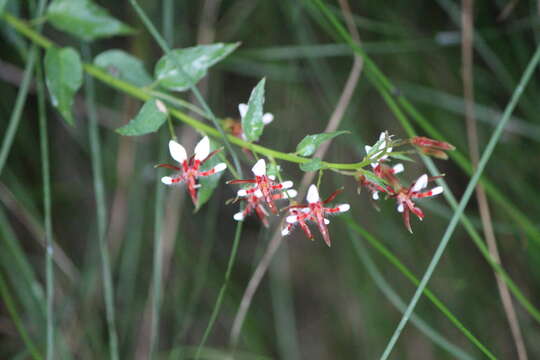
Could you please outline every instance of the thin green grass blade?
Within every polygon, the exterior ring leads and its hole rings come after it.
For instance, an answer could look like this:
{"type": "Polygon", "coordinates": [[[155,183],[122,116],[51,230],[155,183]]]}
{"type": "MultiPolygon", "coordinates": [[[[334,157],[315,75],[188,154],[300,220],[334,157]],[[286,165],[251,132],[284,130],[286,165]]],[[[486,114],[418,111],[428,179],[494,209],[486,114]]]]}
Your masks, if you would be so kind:
{"type": "Polygon", "coordinates": [[[499,124],[493,133],[482,155],[477,168],[468,184],[457,209],[445,232],[435,253],[407,309],[388,344],[381,358],[383,360],[388,358],[401,333],[412,313],[423,291],[431,277],[443,253],[472,194],[488,161],[490,158],[502,132],[532,75],[540,59],[540,46],[538,46],[519,83],[513,94],[511,99],[504,112],[499,124]]]}

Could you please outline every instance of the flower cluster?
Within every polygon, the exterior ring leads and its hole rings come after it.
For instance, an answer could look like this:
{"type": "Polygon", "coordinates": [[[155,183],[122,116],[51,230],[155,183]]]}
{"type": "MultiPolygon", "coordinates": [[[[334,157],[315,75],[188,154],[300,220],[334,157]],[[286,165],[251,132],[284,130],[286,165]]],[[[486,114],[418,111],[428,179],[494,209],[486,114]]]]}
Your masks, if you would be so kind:
{"type": "MultiPolygon", "coordinates": [[[[408,144],[414,146],[420,153],[441,158],[447,157],[444,151],[453,150],[453,145],[423,137],[414,137],[405,141],[393,139],[387,132],[382,132],[374,146],[365,146],[365,163],[370,165],[371,170],[359,169],[354,173],[361,188],[367,188],[371,195],[372,200],[377,201],[383,196],[396,200],[398,212],[402,214],[405,227],[412,233],[410,218],[411,212],[423,221],[424,213],[414,202],[419,199],[435,196],[444,192],[440,185],[427,190],[428,183],[442,176],[429,177],[425,174],[405,186],[397,176],[405,170],[403,163],[390,164],[392,158],[404,158],[404,152],[393,152],[393,148],[408,144]]],[[[297,191],[293,189],[293,181],[277,181],[276,176],[267,174],[267,165],[265,159],[259,159],[252,168],[253,178],[231,180],[226,183],[244,185],[237,192],[236,201],[242,202],[243,207],[232,217],[237,221],[242,221],[251,214],[255,214],[265,227],[269,226],[268,218],[271,213],[276,215],[280,212],[275,202],[281,200],[291,200],[297,196],[297,191]]],[[[285,224],[281,232],[282,236],[289,235],[295,226],[299,226],[310,240],[314,237],[308,224],[313,223],[318,229],[327,245],[331,246],[331,238],[328,230],[329,216],[345,212],[350,209],[350,205],[346,203],[335,205],[329,205],[343,190],[339,189],[322,201],[317,186],[311,184],[306,195],[307,203],[301,204],[293,202],[281,210],[286,212],[285,224]]],[[[185,148],[174,140],[169,141],[169,149],[172,156],[180,165],[160,164],[156,167],[164,167],[177,171],[171,176],[166,176],[161,179],[164,184],[171,185],[185,183],[194,204],[197,205],[197,189],[201,186],[198,182],[199,178],[213,175],[226,169],[226,163],[220,163],[207,170],[200,168],[222,149],[211,151],[209,137],[203,137],[194,149],[194,154],[188,158],[185,148]]],[[[273,116],[268,113],[263,116],[265,125],[273,120],[273,116]]],[[[245,116],[247,105],[241,103],[239,107],[241,116],[245,116]]],[[[241,128],[237,136],[242,137],[241,128]]]]}
{"type": "MultiPolygon", "coordinates": [[[[442,176],[429,177],[425,173],[408,186],[404,186],[395,175],[404,172],[404,167],[401,162],[393,166],[386,165],[389,160],[389,156],[392,152],[391,141],[391,136],[384,132],[380,134],[379,140],[373,147],[369,146],[365,146],[366,156],[371,161],[372,172],[370,177],[365,173],[358,176],[358,181],[361,186],[365,187],[370,191],[373,200],[378,200],[380,197],[380,193],[386,194],[388,198],[394,198],[397,203],[397,212],[402,213],[404,224],[408,231],[412,233],[412,229],[410,223],[410,211],[423,221],[424,213],[419,207],[417,207],[413,200],[439,195],[443,192],[443,188],[438,186],[426,191],[428,183],[442,176]]],[[[453,146],[447,143],[430,139],[423,137],[415,137],[409,140],[409,142],[419,148],[422,153],[442,158],[442,154],[446,155],[442,150],[454,150],[453,146]]]]}

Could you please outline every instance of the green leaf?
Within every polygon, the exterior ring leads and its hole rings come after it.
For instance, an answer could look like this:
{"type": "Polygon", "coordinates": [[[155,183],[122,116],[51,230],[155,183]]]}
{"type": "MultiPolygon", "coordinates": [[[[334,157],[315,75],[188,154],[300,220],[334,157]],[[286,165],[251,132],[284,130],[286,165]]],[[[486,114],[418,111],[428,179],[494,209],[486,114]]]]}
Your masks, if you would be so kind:
{"type": "Polygon", "coordinates": [[[262,134],[264,127],[263,117],[264,93],[265,79],[263,78],[252,91],[248,103],[248,107],[245,116],[241,119],[242,127],[246,140],[250,142],[257,141],[262,134]]]}
{"type": "Polygon", "coordinates": [[[155,77],[158,81],[160,85],[170,90],[181,91],[187,90],[193,86],[205,76],[209,68],[233,52],[239,45],[239,43],[230,44],[220,43],[203,45],[181,49],[172,50],[171,53],[164,56],[157,62],[155,69],[155,77]],[[181,69],[177,68],[181,65],[181,69]]]}
{"type": "Polygon", "coordinates": [[[360,173],[366,177],[369,181],[374,183],[381,187],[385,188],[387,184],[386,183],[383,179],[380,178],[370,171],[359,169],[360,173]]]}
{"type": "Polygon", "coordinates": [[[73,48],[64,48],[60,49],[52,47],[47,50],[44,61],[45,65],[46,82],[50,94],[52,103],[59,111],[68,124],[74,125],[74,120],[72,112],[72,107],[75,94],[82,85],[83,75],[81,59],[78,53],[73,48]]]}
{"type": "Polygon", "coordinates": [[[7,4],[7,0],[0,0],[0,14],[2,14],[5,6],[7,4]]]}
{"type": "Polygon", "coordinates": [[[60,30],[65,31],[85,41],[90,41],[99,38],[132,33],[133,31],[131,28],[114,18],[103,8],[88,0],[54,0],[49,6],[47,12],[47,18],[54,27],[60,30]]]}
{"type": "Polygon", "coordinates": [[[301,156],[309,156],[313,155],[318,147],[323,143],[335,137],[343,134],[350,133],[349,131],[336,131],[334,132],[317,134],[313,135],[308,135],[297,145],[296,149],[296,153],[301,156]]]}
{"type": "MultiPolygon", "coordinates": [[[[222,176],[226,172],[224,171],[208,176],[199,178],[199,183],[201,186],[198,192],[198,201],[197,206],[195,211],[198,211],[211,197],[214,191],[218,185],[222,176]]],[[[224,161],[220,158],[220,154],[216,154],[202,165],[201,169],[204,171],[209,170],[219,163],[224,161]]],[[[219,144],[210,139],[210,146],[211,152],[219,148],[219,144]]]]}
{"type": "Polygon", "coordinates": [[[415,160],[408,156],[407,156],[405,152],[394,152],[387,154],[392,158],[404,161],[414,162],[415,160]]]}
{"type": "Polygon", "coordinates": [[[267,165],[267,167],[266,174],[269,176],[273,176],[277,177],[278,175],[281,171],[281,166],[276,164],[272,162],[267,165]]]}
{"type": "Polygon", "coordinates": [[[157,131],[167,119],[167,113],[165,108],[158,104],[159,100],[151,99],[145,103],[135,118],[133,119],[127,124],[117,129],[116,132],[124,136],[138,136],[143,135],[157,131]]]}
{"type": "Polygon", "coordinates": [[[130,83],[139,87],[143,87],[151,84],[153,80],[145,68],[141,60],[121,50],[114,49],[112,50],[108,50],[95,57],[94,62],[95,65],[105,70],[110,74],[115,77],[130,83]]]}
{"type": "Polygon", "coordinates": [[[324,166],[320,158],[313,158],[308,162],[300,164],[300,169],[303,171],[307,172],[316,171],[324,167],[324,166]]]}

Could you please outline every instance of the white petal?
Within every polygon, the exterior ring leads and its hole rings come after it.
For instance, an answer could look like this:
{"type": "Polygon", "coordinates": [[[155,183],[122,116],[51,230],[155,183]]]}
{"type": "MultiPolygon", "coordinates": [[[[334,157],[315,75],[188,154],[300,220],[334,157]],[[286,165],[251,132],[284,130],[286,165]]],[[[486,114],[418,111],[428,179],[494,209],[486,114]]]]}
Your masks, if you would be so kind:
{"type": "Polygon", "coordinates": [[[297,194],[298,194],[296,190],[292,189],[285,191],[287,197],[288,196],[289,198],[293,198],[297,196],[297,194]]]}
{"type": "Polygon", "coordinates": [[[170,139],[169,143],[169,147],[170,153],[172,158],[176,160],[177,162],[182,163],[187,159],[187,155],[184,147],[175,141],[170,139]]]}
{"type": "Polygon", "coordinates": [[[292,181],[286,181],[282,183],[281,184],[283,188],[284,189],[288,189],[292,187],[294,185],[292,181]]]}
{"type": "Polygon", "coordinates": [[[262,118],[263,124],[266,125],[270,124],[274,119],[274,115],[270,113],[265,113],[262,118]]]}
{"type": "Polygon", "coordinates": [[[441,186],[437,186],[439,187],[436,187],[431,190],[432,194],[432,196],[433,196],[443,193],[443,187],[441,186]]]}
{"type": "Polygon", "coordinates": [[[381,132],[379,138],[378,142],[379,141],[380,141],[384,140],[386,137],[386,136],[385,132],[381,132]]]}
{"type": "Polygon", "coordinates": [[[248,105],[243,103],[242,103],[238,105],[238,109],[241,117],[242,118],[246,115],[248,107],[248,105]]]}
{"type": "Polygon", "coordinates": [[[393,167],[393,173],[396,174],[400,173],[404,171],[404,167],[402,163],[399,163],[394,166],[393,167]]]}
{"type": "Polygon", "coordinates": [[[286,236],[290,234],[290,232],[288,228],[289,227],[286,227],[282,229],[281,234],[282,236],[286,236]]]}
{"type": "Polygon", "coordinates": [[[243,212],[239,212],[233,215],[233,219],[237,221],[240,221],[244,220],[244,216],[243,212]]]}
{"type": "Polygon", "coordinates": [[[412,191],[417,192],[421,190],[426,187],[428,182],[428,178],[427,174],[423,174],[418,178],[413,186],[412,191]]]}
{"type": "Polygon", "coordinates": [[[324,222],[326,225],[330,224],[330,221],[329,220],[325,218],[324,221],[324,222]]]}
{"type": "Polygon", "coordinates": [[[266,174],[266,163],[264,159],[259,159],[261,160],[258,160],[254,166],[253,165],[252,172],[257,176],[262,176],[266,174]]]}
{"type": "Polygon", "coordinates": [[[244,189],[240,189],[239,191],[238,189],[237,196],[242,197],[247,196],[247,191],[244,189]]]}
{"type": "Polygon", "coordinates": [[[402,213],[404,210],[404,206],[401,202],[399,205],[398,203],[397,210],[398,212],[402,213]]]}
{"type": "Polygon", "coordinates": [[[220,172],[226,169],[227,167],[228,166],[224,163],[221,163],[217,164],[214,168],[215,173],[220,172]]]}
{"type": "Polygon", "coordinates": [[[257,189],[254,193],[255,196],[259,198],[263,197],[263,194],[261,190],[259,189],[257,189]]]}
{"type": "Polygon", "coordinates": [[[210,142],[208,136],[204,136],[199,142],[196,146],[194,150],[195,156],[194,158],[197,160],[203,160],[207,158],[210,152],[210,142]]]}
{"type": "Polygon", "coordinates": [[[293,224],[297,222],[298,220],[297,221],[297,216],[295,215],[290,215],[292,216],[287,216],[286,221],[288,223],[293,224]]]}
{"type": "Polygon", "coordinates": [[[167,109],[165,105],[162,101],[158,100],[156,100],[156,106],[160,112],[167,114],[167,109]]]}
{"type": "Polygon", "coordinates": [[[365,147],[366,154],[367,154],[371,151],[372,147],[367,145],[365,147]]]}
{"type": "Polygon", "coordinates": [[[378,191],[374,191],[372,194],[372,198],[373,200],[377,200],[379,199],[379,195],[378,191]]]}
{"type": "Polygon", "coordinates": [[[316,186],[312,184],[309,188],[308,191],[306,198],[309,203],[315,203],[319,201],[320,201],[320,199],[317,187],[316,186]]]}
{"type": "Polygon", "coordinates": [[[346,212],[350,209],[350,205],[348,204],[342,204],[338,206],[340,212],[346,212]]]}
{"type": "Polygon", "coordinates": [[[394,147],[388,147],[386,150],[387,153],[391,153],[393,148],[394,147]]]}
{"type": "Polygon", "coordinates": [[[268,178],[273,181],[277,178],[273,175],[268,175],[268,178]]]}
{"type": "Polygon", "coordinates": [[[162,183],[166,184],[167,185],[171,185],[172,183],[172,178],[168,176],[166,176],[161,178],[162,183]]]}

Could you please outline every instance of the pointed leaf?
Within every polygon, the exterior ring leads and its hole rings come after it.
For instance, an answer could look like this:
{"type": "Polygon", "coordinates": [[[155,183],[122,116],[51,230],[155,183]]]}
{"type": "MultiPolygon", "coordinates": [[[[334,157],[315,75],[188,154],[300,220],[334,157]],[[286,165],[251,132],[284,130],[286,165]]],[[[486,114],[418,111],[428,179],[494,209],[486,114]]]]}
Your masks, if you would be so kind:
{"type": "Polygon", "coordinates": [[[307,172],[316,171],[324,167],[324,166],[320,158],[313,158],[308,162],[300,164],[300,169],[303,171],[307,172]]]}
{"type": "Polygon", "coordinates": [[[72,107],[75,94],[81,86],[83,77],[82,66],[81,60],[79,55],[73,48],[66,48],[60,49],[52,47],[47,50],[44,61],[47,86],[50,94],[52,103],[59,111],[66,122],[71,125],[75,125],[72,112],[72,107]]]}
{"type": "MultiPolygon", "coordinates": [[[[201,186],[198,192],[198,201],[196,211],[198,211],[211,197],[214,191],[218,185],[221,178],[225,171],[224,171],[208,176],[199,178],[199,183],[201,186]]],[[[219,163],[223,162],[221,158],[219,152],[203,164],[201,168],[203,172],[204,171],[209,170],[215,166],[219,163]]],[[[219,148],[219,144],[210,139],[210,146],[211,152],[219,148]]]]}
{"type": "Polygon", "coordinates": [[[264,128],[263,115],[263,107],[265,99],[264,94],[265,79],[263,78],[252,91],[249,100],[247,110],[245,116],[241,120],[243,130],[247,141],[257,141],[262,134],[264,128]]]}
{"type": "Polygon", "coordinates": [[[170,54],[163,56],[156,65],[155,70],[155,77],[159,82],[160,85],[170,90],[181,91],[187,90],[203,78],[206,74],[208,69],[227,56],[235,50],[239,45],[239,43],[230,44],[220,43],[203,45],[181,49],[172,50],[170,54]],[[181,69],[177,68],[181,65],[181,69]]]}
{"type": "Polygon", "coordinates": [[[336,131],[334,132],[317,134],[313,135],[308,135],[298,144],[296,149],[296,153],[301,156],[309,156],[313,155],[319,146],[323,143],[335,137],[343,134],[350,133],[349,131],[336,131]]]}
{"type": "Polygon", "coordinates": [[[149,85],[153,80],[145,68],[141,60],[121,50],[115,49],[111,50],[108,50],[95,57],[94,62],[95,65],[105,70],[110,74],[115,77],[140,87],[149,85]]]}
{"type": "Polygon", "coordinates": [[[108,11],[89,0],[55,0],[48,6],[47,18],[54,27],[60,30],[65,31],[86,41],[90,41],[99,38],[132,33],[133,31],[131,28],[109,15],[108,11]]]}
{"type": "Polygon", "coordinates": [[[128,124],[117,129],[116,132],[125,136],[137,136],[146,134],[157,131],[167,119],[167,114],[158,104],[156,99],[151,99],[146,102],[141,109],[135,118],[131,120],[128,124]]]}
{"type": "Polygon", "coordinates": [[[370,171],[359,169],[360,173],[366,177],[370,182],[374,183],[379,186],[385,188],[385,187],[387,184],[384,180],[380,178],[370,171]]]}

